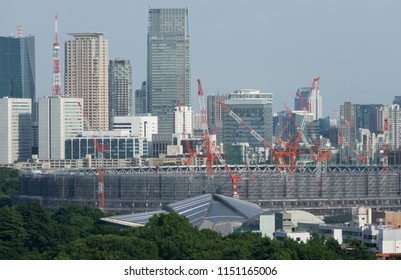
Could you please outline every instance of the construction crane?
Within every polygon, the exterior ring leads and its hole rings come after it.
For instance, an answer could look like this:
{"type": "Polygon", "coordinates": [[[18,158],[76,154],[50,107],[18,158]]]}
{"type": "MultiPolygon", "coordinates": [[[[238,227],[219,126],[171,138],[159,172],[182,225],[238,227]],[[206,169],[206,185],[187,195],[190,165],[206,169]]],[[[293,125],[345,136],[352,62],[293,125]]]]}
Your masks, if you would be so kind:
{"type": "MultiPolygon", "coordinates": [[[[296,164],[296,160],[300,142],[300,139],[305,137],[303,131],[298,125],[292,112],[289,107],[285,102],[284,105],[287,110],[288,114],[297,130],[297,133],[292,145],[288,144],[292,141],[290,141],[287,145],[289,149],[288,154],[290,158],[290,162],[289,162],[291,169],[291,170],[294,175],[296,164]]],[[[309,142],[305,139],[304,142],[306,144],[309,142]]],[[[306,118],[306,115],[303,119],[303,122],[306,118]]]]}
{"type": "Polygon", "coordinates": [[[244,121],[237,115],[226,105],[222,102],[220,101],[216,101],[216,103],[222,107],[225,112],[226,112],[235,120],[242,126],[254,137],[266,148],[270,150],[278,161],[281,166],[285,166],[284,155],[285,157],[286,153],[276,151],[272,145],[270,144],[261,136],[244,121]]]}
{"type": "MultiPolygon", "coordinates": [[[[301,131],[302,142],[303,142],[305,146],[310,146],[310,144],[304,132],[305,129],[309,111],[309,108],[308,110],[309,104],[310,104],[308,100],[308,107],[306,107],[302,98],[301,93],[299,90],[297,96],[298,97],[302,110],[303,108],[303,112],[304,118],[303,116],[302,122],[298,129],[299,130],[301,131]]],[[[288,111],[289,111],[288,107],[287,110],[288,111]]]]}
{"type": "Polygon", "coordinates": [[[370,146],[367,151],[365,152],[367,153],[365,153],[361,155],[362,154],[357,154],[357,158],[361,161],[361,165],[363,166],[367,165],[368,167],[369,163],[369,160],[370,154],[372,150],[372,149],[370,146]]]}
{"type": "Polygon", "coordinates": [[[98,163],[98,208],[103,211],[105,210],[104,189],[104,176],[103,161],[104,153],[109,153],[109,152],[106,148],[107,145],[103,145],[103,146],[99,144],[95,136],[92,137],[95,147],[98,153],[98,159],[100,159],[100,163],[98,163]]]}
{"type": "MultiPolygon", "coordinates": [[[[98,196],[98,208],[103,211],[105,210],[104,195],[104,176],[103,159],[104,153],[108,153],[110,152],[106,149],[106,145],[103,146],[99,144],[95,136],[93,135],[92,134],[92,139],[96,150],[98,155],[99,162],[97,162],[98,182],[98,190],[97,188],[98,196]]],[[[84,115],[84,111],[82,106],[80,102],[78,102],[78,105],[81,109],[81,113],[85,124],[89,130],[90,131],[92,131],[91,127],[90,127],[88,119],[84,115]]]]}
{"type": "Polygon", "coordinates": [[[204,137],[204,145],[206,153],[207,161],[206,160],[207,169],[207,173],[211,178],[213,175],[213,163],[216,157],[214,153],[213,152],[213,147],[216,143],[212,143],[209,133],[208,129],[207,114],[206,110],[203,90],[202,86],[201,81],[200,79],[197,79],[198,87],[198,96],[200,108],[202,129],[204,137]]]}
{"type": "MultiPolygon", "coordinates": [[[[240,178],[240,174],[233,174],[232,170],[230,168],[217,149],[216,146],[213,145],[210,147],[212,151],[214,156],[218,159],[221,165],[223,165],[231,180],[232,188],[232,197],[236,199],[239,199],[238,189],[237,185],[240,178]]],[[[211,139],[207,139],[207,143],[211,143],[213,142],[209,140],[211,139]]],[[[206,138],[210,137],[208,136],[210,135],[206,135],[206,138]]]]}

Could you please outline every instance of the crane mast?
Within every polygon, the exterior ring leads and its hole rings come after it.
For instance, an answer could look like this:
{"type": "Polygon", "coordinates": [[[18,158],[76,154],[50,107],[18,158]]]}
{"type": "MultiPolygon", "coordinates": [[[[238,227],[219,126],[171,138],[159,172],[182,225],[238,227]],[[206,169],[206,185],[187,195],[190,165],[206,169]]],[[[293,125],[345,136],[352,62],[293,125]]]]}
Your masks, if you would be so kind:
{"type": "MultiPolygon", "coordinates": [[[[93,134],[92,138],[95,148],[98,153],[98,159],[100,159],[101,160],[97,163],[98,179],[98,186],[97,190],[98,196],[98,208],[103,211],[104,211],[105,207],[104,190],[104,175],[103,160],[104,152],[109,153],[109,151],[107,151],[106,147],[99,144],[95,136],[93,134]]],[[[84,116],[84,112],[82,104],[79,101],[78,104],[79,108],[80,106],[82,117],[86,126],[87,126],[90,131],[92,131],[91,127],[89,125],[88,118],[84,116]]]]}
{"type": "Polygon", "coordinates": [[[220,101],[216,101],[216,103],[222,107],[224,111],[226,111],[228,114],[229,115],[241,125],[253,136],[265,147],[273,151],[274,151],[274,148],[261,136],[244,121],[237,115],[226,105],[222,102],[220,101]]]}

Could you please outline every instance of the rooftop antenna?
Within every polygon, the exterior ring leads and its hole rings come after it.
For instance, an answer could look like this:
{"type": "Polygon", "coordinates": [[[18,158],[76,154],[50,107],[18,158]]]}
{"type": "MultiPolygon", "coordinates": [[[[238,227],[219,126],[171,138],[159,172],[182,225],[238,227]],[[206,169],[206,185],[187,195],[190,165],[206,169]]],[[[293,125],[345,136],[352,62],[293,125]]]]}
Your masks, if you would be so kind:
{"type": "Polygon", "coordinates": [[[22,38],[23,36],[23,29],[22,25],[18,24],[20,25],[17,25],[17,31],[16,38],[22,38]]]}
{"type": "Polygon", "coordinates": [[[52,92],[52,96],[60,96],[62,95],[61,91],[60,72],[60,46],[58,40],[58,18],[56,13],[55,18],[55,41],[53,44],[53,71],[52,92]]]}

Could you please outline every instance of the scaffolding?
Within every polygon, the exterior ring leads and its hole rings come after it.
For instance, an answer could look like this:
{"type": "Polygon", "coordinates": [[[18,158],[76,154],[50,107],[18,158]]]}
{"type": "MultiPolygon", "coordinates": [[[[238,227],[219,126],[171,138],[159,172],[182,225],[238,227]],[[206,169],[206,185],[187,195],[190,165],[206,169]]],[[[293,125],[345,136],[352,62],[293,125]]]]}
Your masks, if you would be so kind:
{"type": "MultiPolygon", "coordinates": [[[[229,166],[233,172],[241,172],[242,179],[238,184],[238,191],[241,199],[255,203],[267,209],[331,209],[357,206],[401,208],[401,168],[389,168],[385,171],[380,167],[328,167],[327,172],[321,172],[318,168],[311,166],[297,168],[295,173],[290,175],[283,174],[282,169],[274,166],[265,165],[263,166],[229,166]]],[[[208,178],[206,166],[163,166],[159,167],[104,168],[105,211],[122,212],[126,213],[158,210],[169,203],[207,193],[216,193],[231,197],[231,180],[224,166],[214,166],[214,175],[213,179],[208,178]]],[[[13,203],[38,201],[48,210],[56,210],[64,205],[73,204],[87,205],[97,207],[97,169],[66,169],[64,170],[54,170],[30,171],[24,170],[20,172],[20,191],[13,199],[13,203]]]]}

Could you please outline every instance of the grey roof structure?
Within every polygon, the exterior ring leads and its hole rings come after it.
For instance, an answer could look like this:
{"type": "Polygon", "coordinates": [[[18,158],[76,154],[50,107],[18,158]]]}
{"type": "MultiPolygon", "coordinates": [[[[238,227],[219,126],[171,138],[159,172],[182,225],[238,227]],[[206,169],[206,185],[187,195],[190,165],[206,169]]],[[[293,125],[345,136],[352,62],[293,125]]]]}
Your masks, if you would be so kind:
{"type": "Polygon", "coordinates": [[[254,216],[263,212],[263,210],[259,205],[217,194],[206,194],[198,196],[166,205],[162,210],[135,214],[131,214],[102,218],[103,221],[126,226],[144,226],[152,216],[157,214],[174,212],[187,218],[191,224],[201,229],[206,228],[211,229],[226,235],[234,231],[235,228],[240,226],[246,220],[254,216]]]}

